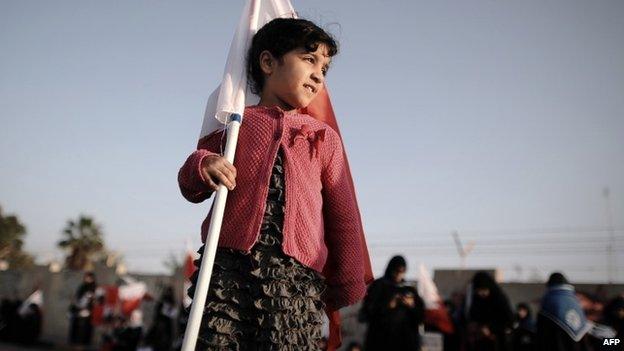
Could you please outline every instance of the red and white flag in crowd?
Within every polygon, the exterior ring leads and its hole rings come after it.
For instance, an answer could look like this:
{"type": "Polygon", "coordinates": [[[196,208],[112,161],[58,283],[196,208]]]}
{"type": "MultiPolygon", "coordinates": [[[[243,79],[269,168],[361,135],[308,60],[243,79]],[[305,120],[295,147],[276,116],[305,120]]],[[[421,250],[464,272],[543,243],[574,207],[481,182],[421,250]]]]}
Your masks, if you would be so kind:
{"type": "Polygon", "coordinates": [[[448,334],[453,333],[454,327],[450,316],[438,292],[437,288],[424,264],[421,263],[419,266],[417,282],[418,282],[418,292],[425,304],[425,324],[433,326],[442,332],[448,334]]]}
{"type": "Polygon", "coordinates": [[[183,272],[185,280],[184,281],[183,302],[183,306],[186,308],[191,305],[192,299],[188,296],[187,291],[191,285],[190,279],[197,269],[197,268],[193,263],[196,257],[196,253],[191,249],[190,242],[187,241],[187,246],[184,259],[183,268],[183,272]]]}
{"type": "MultiPolygon", "coordinates": [[[[275,18],[296,18],[297,14],[289,0],[248,0],[244,9],[230,47],[222,81],[220,85],[209,97],[200,134],[200,140],[215,131],[223,128],[232,114],[243,116],[245,106],[252,105],[258,103],[258,97],[251,93],[247,83],[246,56],[253,37],[259,28],[275,18]]],[[[325,122],[340,135],[338,125],[326,87],[304,111],[316,119],[325,122]]],[[[338,311],[327,311],[330,323],[329,350],[335,350],[340,344],[340,317],[338,311]]],[[[368,283],[372,282],[373,276],[365,238],[361,237],[366,262],[364,279],[368,283]]],[[[355,192],[350,171],[349,170],[350,188],[355,197],[355,192]]]]}
{"type": "Polygon", "coordinates": [[[118,287],[118,297],[120,301],[121,305],[121,310],[122,314],[126,316],[130,316],[135,309],[139,308],[141,303],[147,292],[147,287],[145,283],[136,280],[136,279],[127,276],[122,278],[125,283],[118,287]]]}
{"type": "Polygon", "coordinates": [[[22,316],[28,315],[30,312],[30,305],[32,304],[36,305],[41,311],[41,309],[43,305],[43,292],[40,290],[42,289],[38,289],[32,293],[25,301],[23,301],[19,308],[18,313],[22,316]]]}
{"type": "Polygon", "coordinates": [[[96,295],[96,300],[93,307],[92,318],[92,323],[98,326],[104,324],[107,317],[112,316],[118,310],[117,306],[118,302],[118,287],[114,285],[106,285],[100,286],[96,289],[95,297],[96,295]]]}

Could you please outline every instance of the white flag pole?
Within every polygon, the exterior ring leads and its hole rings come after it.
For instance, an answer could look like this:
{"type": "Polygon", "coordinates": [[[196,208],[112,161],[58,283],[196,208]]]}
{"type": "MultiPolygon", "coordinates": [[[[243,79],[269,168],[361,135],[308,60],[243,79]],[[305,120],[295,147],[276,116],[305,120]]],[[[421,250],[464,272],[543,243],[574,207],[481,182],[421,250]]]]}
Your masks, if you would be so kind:
{"type": "MultiPolygon", "coordinates": [[[[212,215],[207,235],[195,290],[181,351],[191,351],[195,350],[211,277],[223,219],[228,190],[225,185],[219,184],[212,207],[212,215]]],[[[233,165],[240,126],[242,122],[242,114],[232,113],[229,117],[226,146],[223,156],[233,165]]],[[[260,0],[251,0],[245,10],[252,10],[246,20],[250,21],[248,30],[257,30],[260,0]]],[[[239,93],[242,89],[243,96],[246,89],[246,78],[243,71],[241,78],[243,85],[238,87],[239,93]]],[[[222,84],[220,93],[234,95],[231,86],[224,89],[222,84]]],[[[231,46],[241,45],[239,36],[244,33],[237,33],[231,46]]],[[[226,67],[225,77],[229,75],[228,71],[231,67],[226,67]]],[[[238,32],[242,29],[239,24],[238,32]]]]}
{"type": "MultiPolygon", "coordinates": [[[[193,351],[195,348],[207,295],[219,238],[228,190],[223,184],[220,184],[215,196],[212,211],[213,211],[208,231],[194,296],[181,351],[193,351]]],[[[228,128],[227,139],[224,156],[230,163],[233,163],[241,120],[241,115],[232,115],[231,121],[228,128]]]]}
{"type": "MultiPolygon", "coordinates": [[[[209,99],[200,137],[204,137],[218,125],[217,120],[223,123],[228,123],[226,148],[223,156],[233,165],[238,136],[246,101],[253,97],[247,91],[245,56],[252,37],[260,26],[274,18],[281,17],[287,17],[296,18],[296,14],[289,0],[249,0],[244,10],[231,46],[223,79],[219,89],[213,93],[209,99]]],[[[228,190],[222,183],[217,190],[213,204],[211,221],[210,222],[191,309],[181,351],[194,351],[196,344],[213,268],[224,212],[228,190]]]]}

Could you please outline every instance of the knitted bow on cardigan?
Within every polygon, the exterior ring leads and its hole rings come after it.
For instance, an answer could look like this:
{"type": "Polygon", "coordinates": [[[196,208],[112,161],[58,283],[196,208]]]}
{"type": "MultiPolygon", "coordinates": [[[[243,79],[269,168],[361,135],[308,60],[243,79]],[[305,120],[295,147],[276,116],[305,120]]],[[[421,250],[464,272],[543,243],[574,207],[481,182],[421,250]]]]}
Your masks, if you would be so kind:
{"type": "Polygon", "coordinates": [[[303,139],[307,139],[310,144],[310,157],[312,160],[312,157],[318,158],[318,149],[320,145],[324,140],[325,136],[325,129],[321,129],[315,132],[308,124],[303,124],[300,129],[290,129],[293,136],[290,146],[294,146],[297,140],[303,139]]]}

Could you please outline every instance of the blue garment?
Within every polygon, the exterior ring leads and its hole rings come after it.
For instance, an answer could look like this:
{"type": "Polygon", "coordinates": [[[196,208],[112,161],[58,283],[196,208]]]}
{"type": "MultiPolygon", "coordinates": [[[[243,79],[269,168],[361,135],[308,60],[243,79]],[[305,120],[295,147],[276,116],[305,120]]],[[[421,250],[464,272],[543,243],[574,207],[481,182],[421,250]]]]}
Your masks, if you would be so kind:
{"type": "Polygon", "coordinates": [[[576,342],[580,341],[583,337],[592,327],[592,323],[588,321],[574,292],[574,288],[568,284],[563,284],[550,287],[542,299],[540,313],[555,323],[564,331],[576,342]]]}

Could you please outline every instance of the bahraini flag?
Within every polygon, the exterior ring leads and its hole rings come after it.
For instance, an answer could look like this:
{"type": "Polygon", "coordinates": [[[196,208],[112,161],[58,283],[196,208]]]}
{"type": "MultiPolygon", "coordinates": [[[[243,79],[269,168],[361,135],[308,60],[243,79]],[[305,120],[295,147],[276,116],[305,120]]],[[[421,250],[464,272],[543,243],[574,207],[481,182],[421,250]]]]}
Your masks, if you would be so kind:
{"type": "Polygon", "coordinates": [[[425,304],[425,324],[433,326],[445,334],[449,334],[454,332],[454,326],[450,316],[438,292],[437,288],[425,266],[421,263],[419,267],[417,282],[418,282],[418,292],[425,304]]]}

